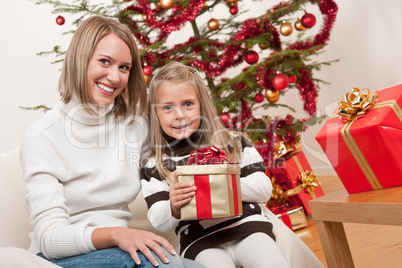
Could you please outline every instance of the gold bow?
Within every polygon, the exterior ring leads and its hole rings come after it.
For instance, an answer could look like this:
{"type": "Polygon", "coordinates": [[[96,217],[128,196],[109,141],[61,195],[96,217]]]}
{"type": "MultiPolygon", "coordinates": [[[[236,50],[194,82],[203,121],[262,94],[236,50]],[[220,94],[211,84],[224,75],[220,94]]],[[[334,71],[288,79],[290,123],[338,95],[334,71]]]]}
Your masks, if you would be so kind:
{"type": "Polygon", "coordinates": [[[309,170],[302,172],[300,175],[302,183],[301,184],[303,189],[306,189],[310,195],[313,195],[315,188],[319,186],[318,179],[313,171],[307,171],[309,170]]]}
{"type": "Polygon", "coordinates": [[[296,194],[304,190],[308,190],[306,191],[314,198],[316,197],[315,196],[314,192],[315,188],[319,186],[318,178],[317,178],[315,173],[312,171],[307,170],[305,171],[300,173],[299,176],[301,183],[296,187],[292,189],[288,190],[284,193],[284,197],[288,197],[296,194]]]}
{"type": "Polygon", "coordinates": [[[343,122],[355,120],[357,118],[364,116],[367,110],[374,106],[374,101],[376,101],[378,97],[377,93],[371,92],[367,89],[360,90],[359,88],[353,88],[351,92],[344,95],[342,99],[338,105],[338,109],[337,113],[340,117],[343,122]]]}
{"type": "Polygon", "coordinates": [[[275,183],[275,179],[276,178],[272,177],[272,184],[273,188],[272,189],[271,200],[276,204],[282,204],[283,202],[284,197],[284,193],[279,184],[275,183]]]}
{"type": "Polygon", "coordinates": [[[274,154],[274,160],[278,160],[279,158],[283,157],[287,158],[299,152],[302,148],[300,143],[296,143],[294,146],[290,146],[283,141],[280,141],[276,143],[276,146],[274,154]]]}

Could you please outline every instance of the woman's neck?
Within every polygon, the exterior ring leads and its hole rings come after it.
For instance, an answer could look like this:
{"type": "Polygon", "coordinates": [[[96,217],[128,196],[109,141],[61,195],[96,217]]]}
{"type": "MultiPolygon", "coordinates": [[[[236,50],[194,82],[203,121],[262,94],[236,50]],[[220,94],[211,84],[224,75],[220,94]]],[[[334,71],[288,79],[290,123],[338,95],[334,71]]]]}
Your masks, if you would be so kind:
{"type": "Polygon", "coordinates": [[[105,123],[106,115],[114,108],[114,102],[105,107],[99,106],[93,105],[95,104],[89,103],[83,104],[79,102],[77,97],[74,93],[69,103],[64,103],[63,101],[59,102],[59,106],[71,120],[78,122],[85,125],[99,125],[105,123]]]}

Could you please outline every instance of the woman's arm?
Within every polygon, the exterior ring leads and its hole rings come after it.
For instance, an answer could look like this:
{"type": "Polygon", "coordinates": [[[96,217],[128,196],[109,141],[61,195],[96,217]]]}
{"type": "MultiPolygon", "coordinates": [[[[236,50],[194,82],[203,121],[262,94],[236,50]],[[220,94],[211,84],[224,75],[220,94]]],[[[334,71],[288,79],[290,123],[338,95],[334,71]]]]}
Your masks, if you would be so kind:
{"type": "Polygon", "coordinates": [[[84,224],[76,225],[72,225],[68,222],[70,218],[64,195],[64,188],[59,179],[64,175],[68,174],[57,148],[56,141],[39,128],[32,127],[24,132],[21,147],[21,161],[26,189],[27,193],[25,198],[30,210],[30,222],[32,226],[39,249],[48,259],[60,258],[82,254],[90,252],[94,249],[86,243],[90,238],[92,227],[88,227],[84,224]]]}
{"type": "Polygon", "coordinates": [[[96,228],[92,234],[92,242],[96,249],[103,249],[117,246],[124,251],[128,252],[131,256],[136,264],[140,266],[140,258],[138,257],[137,250],[142,252],[145,256],[153,265],[157,266],[158,262],[151,252],[151,250],[155,252],[163,262],[168,263],[168,258],[161,247],[163,247],[174,256],[176,253],[174,248],[166,239],[151,232],[136,229],[121,227],[109,227],[107,228],[96,228]]]}

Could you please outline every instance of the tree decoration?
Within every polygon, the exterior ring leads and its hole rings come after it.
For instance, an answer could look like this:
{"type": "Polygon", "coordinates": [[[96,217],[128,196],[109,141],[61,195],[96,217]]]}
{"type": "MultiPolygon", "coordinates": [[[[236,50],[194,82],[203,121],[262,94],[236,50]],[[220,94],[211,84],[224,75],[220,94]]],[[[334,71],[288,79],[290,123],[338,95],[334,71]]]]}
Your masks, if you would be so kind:
{"type": "Polygon", "coordinates": [[[305,13],[302,18],[301,21],[302,26],[304,26],[306,28],[311,28],[315,25],[316,21],[316,19],[314,15],[310,13],[305,13]]]}
{"type": "Polygon", "coordinates": [[[148,83],[150,82],[150,76],[146,75],[144,75],[145,82],[148,83]]]}
{"type": "Polygon", "coordinates": [[[221,121],[225,124],[229,122],[230,120],[230,114],[226,112],[224,113],[223,113],[220,115],[221,121]]]}
{"type": "Polygon", "coordinates": [[[219,20],[212,18],[208,21],[207,25],[210,31],[213,31],[218,30],[220,25],[219,20]]]}
{"type": "Polygon", "coordinates": [[[255,96],[255,100],[257,103],[261,103],[264,99],[264,95],[262,93],[258,92],[255,96]]]}
{"type": "Polygon", "coordinates": [[[295,83],[297,79],[296,75],[293,75],[288,77],[289,83],[295,83]]]}
{"type": "Polygon", "coordinates": [[[160,6],[165,9],[169,9],[170,8],[174,5],[175,1],[173,0],[160,0],[160,6]]]}
{"type": "Polygon", "coordinates": [[[239,1],[237,0],[227,0],[228,3],[233,4],[235,4],[239,1]]]}
{"type": "Polygon", "coordinates": [[[258,45],[261,50],[264,50],[269,48],[269,44],[263,43],[259,43],[258,45]]]}
{"type": "Polygon", "coordinates": [[[265,95],[268,101],[273,104],[274,103],[276,103],[279,99],[279,91],[275,91],[267,90],[265,91],[265,95]]]}
{"type": "Polygon", "coordinates": [[[253,50],[249,50],[249,51],[245,53],[245,61],[249,64],[251,65],[257,63],[259,59],[259,56],[257,52],[253,50]]]}
{"type": "Polygon", "coordinates": [[[284,22],[280,27],[280,33],[285,36],[289,36],[293,32],[293,28],[291,24],[287,22],[284,22]]]}
{"type": "Polygon", "coordinates": [[[302,24],[301,20],[299,18],[295,21],[294,26],[294,28],[298,31],[304,31],[306,29],[302,24]]]}
{"type": "Polygon", "coordinates": [[[150,76],[151,75],[153,70],[152,71],[152,67],[148,66],[144,66],[143,69],[143,74],[147,76],[150,76]]]}
{"type": "Polygon", "coordinates": [[[229,11],[232,15],[236,15],[237,14],[239,10],[237,5],[231,5],[229,11]]]}
{"type": "Polygon", "coordinates": [[[273,77],[272,82],[273,87],[277,90],[282,90],[289,86],[289,80],[287,76],[285,74],[281,73],[279,74],[277,74],[273,77]]]}
{"type": "Polygon", "coordinates": [[[56,23],[61,26],[62,25],[65,23],[65,18],[63,16],[59,15],[56,19],[56,23]]]}

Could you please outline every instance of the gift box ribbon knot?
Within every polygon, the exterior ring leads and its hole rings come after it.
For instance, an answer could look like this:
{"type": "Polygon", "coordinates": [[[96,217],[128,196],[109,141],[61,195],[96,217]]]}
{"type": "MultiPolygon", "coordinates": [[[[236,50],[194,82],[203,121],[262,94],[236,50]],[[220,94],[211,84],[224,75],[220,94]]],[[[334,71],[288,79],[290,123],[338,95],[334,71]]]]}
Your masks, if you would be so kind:
{"type": "Polygon", "coordinates": [[[198,164],[196,165],[208,164],[228,163],[231,161],[230,160],[226,158],[226,154],[225,151],[221,150],[214,146],[210,146],[212,147],[203,148],[199,148],[195,151],[192,152],[189,159],[188,160],[187,165],[198,164]]]}

